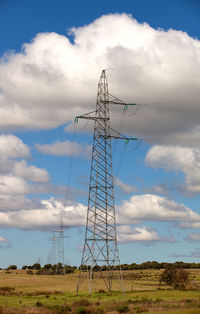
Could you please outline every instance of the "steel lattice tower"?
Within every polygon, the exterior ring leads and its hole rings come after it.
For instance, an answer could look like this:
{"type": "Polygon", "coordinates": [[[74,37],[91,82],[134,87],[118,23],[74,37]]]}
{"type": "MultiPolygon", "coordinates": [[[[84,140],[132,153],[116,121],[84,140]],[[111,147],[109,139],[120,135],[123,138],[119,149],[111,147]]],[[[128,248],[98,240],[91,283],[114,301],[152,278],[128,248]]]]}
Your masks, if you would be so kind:
{"type": "Polygon", "coordinates": [[[56,268],[56,273],[64,275],[65,273],[64,255],[64,226],[62,216],[60,218],[60,222],[59,229],[55,231],[58,235],[56,238],[56,255],[57,259],[56,268]]]}
{"type": "Polygon", "coordinates": [[[103,70],[101,74],[98,86],[96,109],[95,111],[75,118],[75,123],[80,118],[94,120],[94,127],[93,144],[90,176],[88,206],[86,226],[85,239],[81,262],[79,275],[76,292],[78,291],[84,279],[83,273],[83,269],[87,266],[89,285],[89,294],[92,290],[92,285],[95,274],[93,268],[98,268],[108,290],[111,291],[112,287],[113,271],[117,268],[119,283],[123,291],[123,281],[121,273],[120,261],[117,241],[116,230],[115,205],[114,196],[114,188],[112,162],[111,138],[130,140],[114,130],[110,126],[110,119],[109,104],[113,103],[127,106],[128,105],[113,96],[109,94],[107,80],[105,70],[103,70]]]}
{"type": "Polygon", "coordinates": [[[53,230],[52,235],[49,239],[52,243],[51,250],[48,257],[47,263],[50,264],[55,265],[57,262],[57,254],[56,243],[57,239],[54,231],[53,230]]]}

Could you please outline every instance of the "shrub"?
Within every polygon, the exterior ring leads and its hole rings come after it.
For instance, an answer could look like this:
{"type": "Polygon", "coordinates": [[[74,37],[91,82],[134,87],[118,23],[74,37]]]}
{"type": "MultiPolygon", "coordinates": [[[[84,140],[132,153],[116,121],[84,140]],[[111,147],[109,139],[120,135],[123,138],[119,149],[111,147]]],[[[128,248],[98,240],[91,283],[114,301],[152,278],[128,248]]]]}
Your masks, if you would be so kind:
{"type": "Polygon", "coordinates": [[[44,267],[46,269],[52,269],[52,265],[50,264],[45,264],[44,267]]]}
{"type": "Polygon", "coordinates": [[[17,266],[15,265],[11,265],[6,269],[9,270],[16,270],[17,268],[17,266]]]}
{"type": "Polygon", "coordinates": [[[89,306],[90,304],[90,302],[86,299],[81,299],[79,300],[74,302],[73,305],[76,306],[89,306]]]}
{"type": "Polygon", "coordinates": [[[11,293],[16,289],[14,287],[6,286],[2,286],[4,287],[0,287],[0,293],[2,292],[6,292],[11,293]]]}
{"type": "Polygon", "coordinates": [[[189,282],[189,273],[181,268],[175,268],[175,267],[170,265],[165,269],[160,278],[160,283],[165,283],[165,284],[173,286],[175,288],[181,289],[185,289],[186,284],[189,282]]]}
{"type": "Polygon", "coordinates": [[[27,268],[31,270],[32,269],[33,269],[32,265],[29,265],[27,268]]]}
{"type": "Polygon", "coordinates": [[[40,270],[41,268],[41,267],[40,263],[36,263],[32,265],[32,268],[36,270],[40,270]]]}
{"type": "Polygon", "coordinates": [[[105,293],[105,290],[104,289],[100,289],[99,288],[98,293],[105,293]]]}
{"type": "Polygon", "coordinates": [[[26,270],[28,267],[29,266],[25,265],[22,267],[22,270],[26,270]]]}
{"type": "Polygon", "coordinates": [[[26,273],[30,275],[34,275],[34,272],[31,270],[27,270],[26,273]]]}
{"type": "Polygon", "coordinates": [[[129,311],[129,307],[126,305],[121,305],[117,307],[117,311],[121,313],[125,313],[129,311]]]}
{"type": "Polygon", "coordinates": [[[84,307],[80,306],[76,308],[75,313],[78,314],[86,314],[87,312],[87,311],[84,307]]]}

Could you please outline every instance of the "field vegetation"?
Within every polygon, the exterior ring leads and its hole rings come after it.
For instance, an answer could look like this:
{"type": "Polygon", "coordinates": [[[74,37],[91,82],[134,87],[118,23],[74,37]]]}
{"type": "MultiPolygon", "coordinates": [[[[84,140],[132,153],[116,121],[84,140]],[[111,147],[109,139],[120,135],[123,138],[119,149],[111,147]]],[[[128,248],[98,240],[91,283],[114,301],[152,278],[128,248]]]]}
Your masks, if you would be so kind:
{"type": "Polygon", "coordinates": [[[152,313],[157,314],[161,313],[178,314],[191,314],[200,313],[200,269],[196,268],[191,268],[187,270],[188,278],[183,287],[175,287],[172,283],[161,280],[162,276],[165,271],[164,269],[145,269],[123,270],[125,292],[121,293],[117,279],[113,280],[113,293],[106,292],[103,280],[97,275],[93,281],[94,292],[89,297],[86,274],[85,272],[85,280],[78,295],[75,294],[78,271],[64,275],[37,275],[38,269],[29,269],[27,268],[22,270],[15,269],[3,270],[0,271],[0,313],[39,313],[43,314],[54,313],[92,313],[113,313],[152,313]]]}

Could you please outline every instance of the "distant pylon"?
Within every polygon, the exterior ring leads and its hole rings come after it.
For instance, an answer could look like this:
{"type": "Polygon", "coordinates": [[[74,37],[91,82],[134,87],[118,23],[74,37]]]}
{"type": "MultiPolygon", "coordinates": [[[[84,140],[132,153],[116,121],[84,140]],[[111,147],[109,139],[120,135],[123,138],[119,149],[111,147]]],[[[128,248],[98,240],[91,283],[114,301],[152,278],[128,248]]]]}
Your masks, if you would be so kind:
{"type": "Polygon", "coordinates": [[[64,255],[64,228],[63,219],[61,215],[60,217],[60,222],[59,229],[55,232],[59,234],[58,235],[56,238],[57,242],[56,240],[57,256],[57,262],[56,273],[59,274],[65,274],[65,270],[64,255]]]}
{"type": "Polygon", "coordinates": [[[109,94],[108,89],[108,83],[104,69],[100,77],[97,95],[96,110],[87,114],[75,117],[75,123],[80,118],[94,120],[94,127],[93,144],[91,164],[88,204],[85,239],[76,291],[78,292],[84,279],[83,270],[87,267],[89,287],[89,293],[91,293],[93,281],[95,274],[94,270],[98,268],[108,290],[112,291],[112,285],[113,275],[117,276],[122,290],[124,290],[123,281],[121,270],[116,231],[115,205],[114,198],[114,189],[113,176],[112,161],[111,138],[130,140],[110,127],[110,120],[109,103],[127,106],[124,102],[109,94]]]}
{"type": "Polygon", "coordinates": [[[49,254],[47,262],[49,264],[55,265],[57,262],[57,250],[56,245],[57,239],[55,233],[56,232],[52,232],[52,236],[48,239],[52,242],[50,254],[49,254]]]}

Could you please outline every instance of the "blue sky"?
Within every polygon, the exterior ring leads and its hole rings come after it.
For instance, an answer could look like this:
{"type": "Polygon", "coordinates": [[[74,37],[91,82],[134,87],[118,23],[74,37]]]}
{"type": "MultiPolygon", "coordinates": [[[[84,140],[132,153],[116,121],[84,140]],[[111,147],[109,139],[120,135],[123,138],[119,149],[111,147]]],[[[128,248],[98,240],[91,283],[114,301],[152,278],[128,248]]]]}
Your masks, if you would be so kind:
{"type": "MultiPolygon", "coordinates": [[[[83,243],[89,176],[92,139],[92,124],[79,121],[76,136],[73,132],[73,121],[75,116],[90,111],[95,105],[98,79],[103,68],[113,68],[107,72],[110,92],[125,101],[143,104],[137,109],[129,107],[119,131],[138,137],[139,141],[128,144],[123,161],[119,168],[124,143],[113,143],[113,165],[116,178],[116,200],[120,257],[122,263],[141,262],[148,260],[169,261],[181,260],[198,263],[200,255],[200,221],[199,208],[200,180],[199,111],[200,19],[200,4],[194,0],[149,0],[96,2],[92,1],[50,1],[0,0],[0,26],[1,30],[0,63],[0,195],[0,236],[1,268],[13,263],[19,266],[39,261],[43,264],[49,261],[51,250],[51,232],[56,229],[62,213],[66,228],[65,259],[68,263],[78,265],[81,257],[81,247],[83,243]]],[[[111,108],[113,127],[119,128],[122,110],[111,108]]]]}

